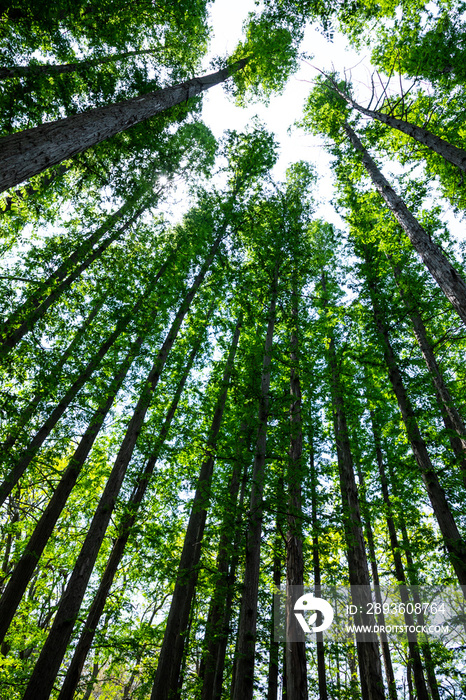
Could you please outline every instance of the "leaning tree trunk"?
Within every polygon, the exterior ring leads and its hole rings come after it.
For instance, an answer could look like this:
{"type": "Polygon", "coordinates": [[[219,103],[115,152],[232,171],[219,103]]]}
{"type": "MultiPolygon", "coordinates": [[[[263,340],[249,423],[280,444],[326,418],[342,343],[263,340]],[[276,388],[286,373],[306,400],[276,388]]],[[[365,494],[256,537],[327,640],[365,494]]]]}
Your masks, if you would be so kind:
{"type": "Polygon", "coordinates": [[[1,644],[29,583],[50,536],[65,506],[70,494],[73,489],[100,430],[118,392],[121,387],[134,359],[138,353],[143,341],[143,336],[139,336],[135,341],[117,371],[97,409],[94,413],[87,428],[56,489],[47,507],[41,517],[21,557],[16,565],[6,588],[0,600],[0,644],[1,644]]]}
{"type": "Polygon", "coordinates": [[[147,203],[139,207],[120,228],[112,231],[111,235],[102,242],[97,248],[93,249],[94,245],[124,217],[134,206],[134,199],[126,203],[116,212],[108,217],[107,221],[101,226],[62,263],[34,292],[4,323],[0,331],[0,358],[5,356],[33,327],[36,322],[43,317],[52,304],[56,302],[63,292],[70,288],[72,283],[115,241],[122,236],[141,215],[149,204],[147,203]],[[85,255],[91,250],[91,255],[85,255]]]}
{"type": "Polygon", "coordinates": [[[156,387],[170,351],[193,299],[203,280],[214,258],[224,234],[223,230],[211,248],[210,252],[180,306],[161,348],[145,382],[108,480],[55,617],[49,634],[41,652],[22,700],[47,700],[52,689],[76,621],[85,592],[129,464],[156,387]]]}
{"type": "Polygon", "coordinates": [[[288,528],[286,538],[286,559],[287,587],[294,587],[287,595],[286,608],[286,640],[285,644],[287,685],[287,700],[307,700],[308,694],[305,639],[304,634],[293,612],[294,604],[303,593],[304,573],[301,484],[303,479],[302,448],[303,443],[301,409],[302,400],[299,370],[299,356],[298,333],[299,327],[298,304],[298,291],[295,277],[292,283],[291,305],[291,321],[293,325],[290,340],[290,362],[291,366],[290,381],[290,435],[291,435],[287,481],[289,497],[288,506],[288,528]]]}
{"type": "Polygon", "coordinates": [[[48,170],[40,179],[39,183],[35,183],[35,187],[32,183],[23,188],[19,188],[11,193],[11,195],[4,197],[0,202],[0,216],[12,210],[14,202],[16,198],[23,199],[25,196],[30,197],[35,195],[38,189],[41,193],[46,190],[50,183],[70,170],[74,166],[71,164],[62,164],[56,168],[48,170]]]}
{"type": "Polygon", "coordinates": [[[189,621],[198,573],[203,538],[210,496],[210,491],[215,459],[216,447],[221,425],[236,354],[243,317],[240,313],[232,340],[221,383],[222,390],[217,399],[205,451],[205,458],[201,467],[187,527],[174,590],[159,658],[150,700],[167,700],[176,697],[179,685],[179,679],[185,644],[185,633],[189,621]]]}
{"type": "Polygon", "coordinates": [[[433,351],[432,344],[429,340],[427,330],[420,314],[416,309],[415,302],[410,296],[402,282],[401,271],[397,265],[393,265],[394,275],[402,296],[405,300],[412,323],[415,336],[431,376],[437,401],[452,449],[457,459],[463,482],[466,488],[466,427],[455,405],[433,351]]]}
{"type": "Polygon", "coordinates": [[[277,294],[279,270],[279,260],[277,260],[274,271],[268,315],[268,321],[262,368],[258,424],[259,424],[252,476],[252,484],[250,500],[250,518],[247,535],[243,594],[241,599],[240,614],[231,700],[252,700],[253,693],[258,594],[263,505],[262,501],[264,484],[267,428],[268,423],[271,355],[276,314],[277,294]]]}
{"type": "MultiPolygon", "coordinates": [[[[192,349],[181,377],[178,382],[176,390],[148,462],[140,476],[126,507],[127,517],[123,519],[119,529],[120,533],[113,545],[112,551],[108,560],[99,586],[88,613],[84,627],[76,647],[59,695],[57,700],[72,700],[77,687],[86,658],[95,636],[96,630],[104,609],[113,580],[124,553],[125,548],[138,514],[139,507],[144,497],[160,453],[167,437],[185,385],[205,335],[205,328],[203,328],[192,349]]],[[[211,307],[206,318],[207,323],[213,309],[211,307]]]]}
{"type": "MultiPolygon", "coordinates": [[[[371,628],[374,620],[365,613],[371,600],[369,568],[365,548],[360,512],[358,493],[355,476],[344,401],[344,394],[336,355],[334,339],[330,337],[328,356],[334,418],[334,430],[342,501],[343,521],[349,570],[349,578],[353,602],[361,612],[355,618],[356,624],[371,628]]],[[[377,637],[375,633],[365,633],[360,640],[356,634],[362,700],[385,700],[384,686],[377,637]]],[[[322,273],[322,288],[326,295],[326,276],[322,273]]]]}
{"type": "Polygon", "coordinates": [[[105,296],[102,296],[96,303],[69,345],[41,383],[40,388],[36,392],[26,407],[21,413],[17,422],[11,429],[10,433],[1,444],[0,464],[4,461],[8,453],[15,444],[20,434],[20,432],[27,424],[36,411],[42,401],[49,396],[52,390],[56,388],[57,377],[61,376],[62,371],[65,364],[79,346],[82,339],[105,303],[105,296]]]}
{"type": "Polygon", "coordinates": [[[103,57],[96,59],[88,59],[83,61],[66,64],[35,64],[24,66],[17,65],[9,67],[4,66],[0,67],[0,80],[17,77],[25,77],[43,75],[52,77],[58,75],[82,70],[86,70],[91,67],[119,61],[129,57],[147,54],[152,54],[155,52],[150,49],[142,50],[130,51],[103,57]]]}
{"type": "Polygon", "coordinates": [[[247,61],[243,59],[228,67],[209,75],[194,78],[177,85],[169,87],[128,100],[92,109],[88,111],[7,136],[0,139],[0,192],[10,188],[54,165],[59,163],[123,131],[203,92],[213,86],[223,82],[238,70],[244,67],[247,61]]]}
{"type": "Polygon", "coordinates": [[[361,154],[362,162],[368,173],[376,189],[382,197],[398,222],[406,233],[413,246],[420,256],[430,273],[451,303],[462,320],[466,325],[466,286],[465,282],[444,254],[438,245],[434,243],[429,235],[409,210],[404,202],[395,192],[362,145],[361,141],[349,125],[345,124],[345,131],[354,148],[361,154]]]}
{"type": "MultiPolygon", "coordinates": [[[[466,545],[462,539],[449,505],[444,491],[439,482],[437,474],[431,462],[426,446],[419,429],[416,416],[406,391],[400,371],[398,367],[395,354],[390,342],[388,330],[377,295],[377,287],[376,280],[369,275],[368,282],[376,327],[378,331],[386,365],[391,383],[394,391],[414,456],[418,466],[443,538],[452,565],[458,578],[460,585],[466,586],[466,545]]],[[[366,263],[370,271],[370,266],[366,247],[366,263]]],[[[466,587],[464,591],[466,598],[466,587]]]]}
{"type": "Polygon", "coordinates": [[[441,156],[447,161],[453,164],[462,170],[466,172],[466,151],[447,142],[426,129],[376,110],[371,110],[360,105],[354,101],[351,97],[341,90],[333,79],[329,78],[333,89],[349,104],[355,109],[361,113],[404,133],[441,156]]]}

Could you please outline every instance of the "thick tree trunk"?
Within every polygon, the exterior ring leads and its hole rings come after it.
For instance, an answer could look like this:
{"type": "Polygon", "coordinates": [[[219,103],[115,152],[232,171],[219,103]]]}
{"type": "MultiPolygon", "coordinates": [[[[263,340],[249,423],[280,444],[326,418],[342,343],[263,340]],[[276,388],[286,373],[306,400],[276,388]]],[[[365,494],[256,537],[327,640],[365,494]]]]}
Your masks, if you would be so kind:
{"type": "Polygon", "coordinates": [[[97,302],[69,345],[44,379],[39,390],[35,394],[24,410],[20,415],[16,425],[12,428],[12,432],[7,436],[1,446],[0,464],[4,461],[7,455],[16,442],[22,429],[29,421],[36,411],[41,402],[50,395],[51,391],[56,388],[57,377],[61,376],[62,370],[65,364],[79,346],[82,339],[88,329],[92,324],[105,302],[105,297],[101,297],[97,302]]]}
{"type": "Polygon", "coordinates": [[[9,78],[34,76],[38,75],[53,76],[87,69],[91,67],[119,61],[129,57],[155,53],[150,49],[144,50],[130,51],[103,57],[96,59],[90,59],[68,64],[48,64],[38,65],[36,64],[24,66],[17,65],[9,67],[0,67],[0,80],[4,80],[9,78]]]}
{"type": "MultiPolygon", "coordinates": [[[[123,555],[132,528],[137,519],[139,507],[144,497],[151,477],[158,460],[160,451],[164,444],[177,409],[180,398],[205,334],[205,327],[197,339],[189,356],[183,373],[179,381],[169,408],[159,433],[155,446],[149,459],[127,504],[126,511],[128,515],[123,520],[119,528],[120,534],[115,541],[98,589],[95,595],[87,616],[82,633],[75,648],[74,653],[59,695],[57,700],[72,700],[77,687],[86,658],[93,641],[97,627],[103,612],[113,580],[123,555]]],[[[210,319],[211,309],[206,320],[210,319]]]]}
{"type": "Polygon", "coordinates": [[[28,184],[25,188],[17,189],[9,196],[4,197],[0,202],[0,216],[5,213],[9,212],[13,208],[13,204],[16,198],[22,199],[26,196],[30,197],[35,195],[38,189],[41,193],[48,188],[49,184],[72,168],[73,164],[63,164],[55,168],[51,169],[42,176],[39,183],[34,186],[32,184],[28,184]]]}
{"type": "Polygon", "coordinates": [[[214,243],[208,256],[181,304],[168,333],[146,380],[105,488],[58,609],[49,634],[39,657],[22,700],[47,700],[52,689],[70,637],[96,560],[130,461],[148,409],[168,355],[178,334],[180,327],[216,253],[224,234],[223,230],[214,243]]]}
{"type": "Polygon", "coordinates": [[[428,337],[428,333],[421,316],[416,309],[414,300],[410,296],[402,282],[401,271],[397,265],[393,265],[394,275],[402,296],[405,300],[412,323],[415,336],[431,376],[437,401],[450,442],[462,475],[463,482],[466,488],[466,428],[462,418],[457,410],[434,354],[431,342],[428,337]]]}
{"type": "MultiPolygon", "coordinates": [[[[337,454],[347,555],[349,568],[349,578],[353,602],[362,613],[355,618],[356,624],[372,627],[373,619],[365,613],[371,600],[369,571],[363,535],[358,494],[353,465],[353,461],[346,416],[343,390],[339,373],[334,341],[331,336],[328,354],[334,418],[334,430],[337,454]]],[[[373,632],[360,641],[356,635],[362,700],[385,700],[384,686],[377,637],[373,632]]],[[[322,274],[322,287],[326,294],[326,278],[322,274]]]]}
{"type": "Polygon", "coordinates": [[[100,227],[96,230],[92,236],[75,250],[46,281],[40,284],[31,297],[24,302],[5,322],[0,330],[0,358],[5,356],[33,327],[36,322],[43,317],[52,304],[56,302],[63,292],[71,287],[72,283],[116,240],[121,237],[140,216],[149,204],[139,207],[121,227],[117,229],[97,247],[92,251],[93,246],[129,212],[134,208],[134,200],[125,204],[100,227]],[[91,255],[85,257],[87,253],[92,249],[91,255]]]}
{"type": "Polygon", "coordinates": [[[371,110],[363,107],[357,103],[348,95],[339,89],[338,85],[330,78],[333,89],[349,104],[359,112],[406,134],[426,147],[442,156],[447,161],[455,165],[462,170],[466,172],[466,151],[453,145],[437,136],[431,132],[423,128],[376,110],[371,110]]]}
{"type": "MultiPolygon", "coordinates": [[[[389,376],[398,404],[415,459],[420,471],[447,550],[450,556],[450,560],[461,586],[466,586],[466,545],[462,539],[451,511],[444,491],[439,482],[438,477],[429,457],[426,445],[420,433],[415,414],[405,388],[401,374],[398,367],[395,354],[390,342],[388,331],[377,295],[377,287],[375,279],[370,279],[370,263],[366,249],[366,263],[368,267],[368,280],[376,327],[378,331],[389,376]]],[[[464,591],[466,597],[466,587],[464,591]]]]}
{"type": "MultiPolygon", "coordinates": [[[[382,495],[386,510],[386,519],[390,542],[391,550],[395,568],[395,574],[400,587],[400,594],[401,600],[405,607],[404,617],[405,623],[408,627],[414,626],[415,622],[407,606],[411,603],[407,589],[407,581],[401,555],[401,551],[395,526],[393,505],[390,496],[383,458],[380,434],[375,412],[371,410],[371,418],[376,456],[381,484],[382,495]]],[[[416,633],[410,634],[408,640],[409,658],[409,666],[408,673],[412,672],[418,700],[424,700],[429,698],[422,665],[416,633]]]]}
{"type": "Polygon", "coordinates": [[[201,467],[187,527],[173,595],[151,696],[151,700],[167,700],[176,697],[179,685],[179,679],[188,623],[197,580],[202,543],[210,497],[210,490],[215,460],[216,445],[221,426],[242,324],[242,314],[240,314],[236,326],[221,383],[222,390],[217,399],[205,452],[205,458],[201,467]]]}
{"type": "Polygon", "coordinates": [[[271,297],[268,312],[268,321],[262,368],[260,398],[258,417],[258,431],[252,477],[252,484],[250,500],[250,512],[246,545],[246,556],[243,589],[240,610],[240,615],[231,700],[252,700],[253,692],[258,593],[263,506],[262,499],[264,484],[267,428],[269,408],[269,394],[271,374],[271,355],[276,314],[279,270],[279,260],[276,261],[271,291],[271,297]]]}
{"type": "Polygon", "coordinates": [[[307,700],[308,695],[305,636],[293,612],[295,602],[303,594],[304,574],[303,541],[302,532],[302,512],[301,485],[303,478],[302,449],[302,430],[301,407],[302,400],[299,370],[299,353],[298,334],[299,328],[297,280],[293,279],[291,300],[292,298],[291,321],[293,325],[290,340],[290,362],[291,366],[290,383],[290,433],[291,437],[287,478],[289,498],[288,503],[288,529],[286,539],[286,558],[287,586],[293,586],[293,595],[287,595],[286,623],[286,636],[287,696],[287,700],[307,700]]]}
{"type": "Polygon", "coordinates": [[[16,565],[8,584],[0,600],[0,644],[5,635],[51,534],[66,504],[68,498],[76,483],[84,463],[88,456],[107,415],[136,355],[139,351],[144,338],[140,335],[135,341],[121,364],[109,386],[103,399],[94,414],[49,503],[35,528],[33,533],[21,557],[16,565]]]}
{"type": "Polygon", "coordinates": [[[79,153],[122,131],[199,94],[213,86],[223,82],[247,63],[244,59],[228,67],[209,75],[194,78],[180,84],[124,101],[92,109],[88,111],[7,136],[0,139],[0,192],[10,188],[54,165],[79,153]]]}
{"type": "Polygon", "coordinates": [[[413,246],[420,256],[427,268],[462,320],[466,325],[466,283],[447,258],[438,245],[433,242],[429,235],[411,213],[402,199],[396,194],[362,145],[361,141],[350,126],[346,123],[345,130],[354,148],[361,154],[363,163],[376,189],[382,197],[398,222],[406,233],[413,246]]]}

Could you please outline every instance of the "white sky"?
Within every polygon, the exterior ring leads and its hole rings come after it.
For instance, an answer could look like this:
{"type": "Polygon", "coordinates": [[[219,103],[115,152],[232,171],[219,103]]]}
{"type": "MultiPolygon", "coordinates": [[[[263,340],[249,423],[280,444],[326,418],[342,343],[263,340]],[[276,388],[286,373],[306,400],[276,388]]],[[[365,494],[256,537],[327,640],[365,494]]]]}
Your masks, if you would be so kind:
{"type": "MultiPolygon", "coordinates": [[[[288,132],[294,121],[301,118],[304,104],[311,87],[311,82],[317,74],[310,64],[302,62],[299,72],[291,77],[282,95],[273,97],[268,106],[258,103],[245,108],[236,107],[220,85],[203,93],[203,119],[218,139],[226,129],[243,130],[256,114],[275,135],[281,145],[280,158],[273,172],[275,179],[283,179],[287,166],[299,160],[306,160],[315,164],[319,176],[316,195],[319,204],[316,215],[340,227],[345,225],[329,203],[333,195],[331,175],[329,171],[329,157],[322,145],[322,139],[306,134],[301,130],[295,128],[288,132]]],[[[351,78],[358,98],[364,105],[368,101],[371,70],[368,53],[358,55],[348,44],[345,38],[336,33],[331,44],[317,29],[307,28],[301,50],[314,56],[312,63],[325,71],[333,68],[342,73],[346,70],[351,72],[351,78]]],[[[216,0],[210,7],[211,25],[213,29],[210,52],[203,65],[208,73],[211,57],[231,55],[242,35],[242,25],[249,12],[257,11],[253,0],[216,0]]],[[[459,239],[464,239],[464,222],[454,216],[448,204],[443,202],[445,213],[443,217],[448,223],[453,234],[459,239]]],[[[384,172],[390,180],[390,170],[384,166],[384,172]]],[[[394,172],[399,172],[399,165],[395,164],[394,172]]]]}

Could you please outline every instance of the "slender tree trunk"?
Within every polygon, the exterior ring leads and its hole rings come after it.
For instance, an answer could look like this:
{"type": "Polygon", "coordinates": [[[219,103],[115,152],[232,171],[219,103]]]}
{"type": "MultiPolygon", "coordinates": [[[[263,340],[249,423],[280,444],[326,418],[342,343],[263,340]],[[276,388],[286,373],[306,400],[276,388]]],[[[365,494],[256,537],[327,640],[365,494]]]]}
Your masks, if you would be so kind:
{"type": "MultiPolygon", "coordinates": [[[[271,626],[269,646],[269,660],[267,690],[267,700],[278,700],[279,680],[280,643],[274,639],[274,626],[273,622],[274,608],[274,594],[272,595],[271,614],[271,618],[272,622],[271,626]]],[[[280,547],[281,539],[279,535],[275,539],[273,562],[273,572],[272,572],[274,587],[277,592],[280,588],[281,580],[281,572],[282,562],[280,554],[280,547]]],[[[280,527],[279,516],[277,513],[277,531],[280,527]]]]}
{"type": "Polygon", "coordinates": [[[402,281],[401,271],[397,265],[393,265],[394,275],[401,293],[407,305],[415,336],[431,376],[437,401],[452,449],[456,457],[461,473],[463,482],[466,488],[466,428],[462,418],[456,408],[452,397],[436,360],[428,333],[421,316],[416,309],[414,300],[410,298],[402,281]]]}
{"type": "Polygon", "coordinates": [[[114,330],[88,363],[85,368],[76,378],[71,386],[66,392],[58,404],[36,434],[22,454],[13,468],[0,486],[0,505],[5,499],[8,496],[36,455],[51,432],[81,389],[89,379],[103,358],[121,334],[125,331],[126,327],[143,301],[142,296],[129,312],[120,318],[114,330]]]}
{"type": "MultiPolygon", "coordinates": [[[[315,594],[316,597],[321,597],[321,575],[320,554],[318,528],[319,527],[317,513],[317,476],[315,464],[313,437],[311,432],[310,459],[311,497],[312,540],[313,558],[313,567],[315,594]]],[[[319,692],[319,700],[328,700],[327,676],[325,660],[325,651],[322,632],[316,632],[318,684],[319,692]]],[[[321,622],[317,619],[317,623],[321,622]]]]}
{"type": "MultiPolygon", "coordinates": [[[[415,414],[405,388],[403,381],[389,337],[388,330],[377,296],[377,283],[370,273],[370,264],[369,253],[366,247],[365,253],[368,272],[368,281],[375,322],[378,331],[389,376],[398,404],[415,459],[417,463],[445,544],[450,556],[450,560],[461,586],[466,586],[466,545],[462,539],[450,509],[445,493],[440,484],[418,426],[415,414]]],[[[466,596],[466,587],[464,591],[466,596]]]]}
{"type": "Polygon", "coordinates": [[[33,327],[36,322],[43,317],[51,305],[56,302],[63,292],[71,287],[71,285],[94,261],[100,257],[110,244],[122,236],[147,208],[148,204],[139,207],[121,227],[117,229],[97,247],[92,251],[93,246],[127,214],[134,206],[134,199],[124,205],[96,230],[92,236],[75,250],[46,281],[40,284],[31,297],[24,302],[5,322],[0,331],[0,358],[5,356],[33,327]],[[85,257],[87,253],[92,249],[91,255],[85,257]]]}
{"type": "Polygon", "coordinates": [[[455,165],[462,170],[466,172],[466,151],[453,145],[429,131],[423,128],[376,110],[372,110],[365,108],[354,101],[351,97],[341,90],[333,79],[329,78],[333,88],[345,101],[362,114],[378,121],[406,134],[431,150],[437,153],[449,162],[455,165]]]}
{"type": "Polygon", "coordinates": [[[129,57],[155,53],[151,49],[145,50],[130,51],[103,57],[96,59],[89,59],[68,64],[47,64],[39,65],[35,64],[24,66],[17,65],[9,67],[0,67],[0,80],[17,77],[26,77],[39,75],[54,76],[66,73],[75,72],[81,70],[85,70],[91,67],[119,61],[129,57]]]}
{"type": "Polygon", "coordinates": [[[124,101],[97,108],[4,137],[0,141],[1,156],[0,161],[0,192],[10,188],[54,165],[79,153],[122,131],[195,96],[227,79],[235,72],[245,66],[247,60],[243,59],[228,67],[209,75],[194,78],[180,84],[124,101]]]}
{"type": "MultiPolygon", "coordinates": [[[[363,611],[356,619],[356,623],[371,628],[373,620],[365,613],[371,600],[369,571],[364,542],[360,513],[360,509],[347,423],[342,387],[339,373],[334,341],[331,336],[328,354],[328,360],[330,372],[334,418],[334,429],[337,453],[347,554],[349,569],[349,578],[353,603],[358,609],[363,611]]],[[[373,633],[365,634],[362,640],[356,636],[362,700],[385,700],[384,688],[377,636],[373,633]]],[[[321,284],[326,295],[326,279],[323,273],[321,284]]]]}
{"type": "Polygon", "coordinates": [[[173,595],[151,696],[151,700],[167,700],[176,696],[186,637],[186,632],[196,585],[203,538],[210,496],[210,488],[215,460],[216,445],[221,425],[236,353],[243,318],[241,313],[237,322],[221,383],[222,390],[217,399],[205,452],[205,457],[201,467],[186,533],[173,595]]]}
{"type": "Polygon", "coordinates": [[[247,476],[248,463],[245,454],[247,431],[246,423],[242,422],[237,445],[236,459],[229,485],[228,508],[224,515],[218,550],[217,563],[217,579],[210,603],[204,638],[205,651],[202,664],[202,681],[201,700],[220,700],[223,677],[224,656],[221,651],[227,647],[222,642],[228,638],[229,613],[226,626],[224,620],[233,585],[231,577],[235,570],[238,558],[237,552],[240,547],[240,531],[247,476]],[[241,485],[241,490],[238,503],[238,493],[241,485]]]}
{"type": "Polygon", "coordinates": [[[304,568],[302,526],[302,513],[301,484],[303,477],[302,450],[302,430],[301,407],[302,400],[299,370],[299,352],[298,335],[299,327],[298,304],[298,293],[296,279],[292,279],[292,302],[291,316],[292,328],[290,342],[290,361],[291,365],[290,384],[290,429],[291,439],[289,453],[288,478],[288,528],[286,540],[286,554],[287,586],[293,586],[293,595],[287,594],[286,627],[286,636],[287,694],[288,700],[307,700],[308,696],[305,637],[293,611],[296,600],[303,594],[304,568]]]}
{"type": "Polygon", "coordinates": [[[76,483],[84,463],[88,456],[107,415],[136,355],[139,351],[143,340],[143,336],[139,336],[132,345],[127,355],[121,364],[109,386],[99,406],[92,416],[91,421],[65,471],[46,509],[40,519],[21,557],[16,565],[8,584],[0,600],[0,643],[2,642],[15,613],[28,586],[35,569],[52,532],[66,504],[68,498],[76,483]]]}
{"type": "Polygon", "coordinates": [[[362,161],[376,189],[382,197],[398,222],[406,233],[413,246],[419,254],[427,268],[462,320],[466,325],[466,283],[447,258],[439,246],[432,241],[429,235],[411,213],[402,199],[396,194],[362,145],[361,141],[351,127],[346,123],[345,130],[354,148],[361,154],[362,161]]]}
{"type": "Polygon", "coordinates": [[[60,376],[64,365],[78,347],[87,330],[92,324],[105,302],[104,295],[94,306],[90,313],[77,332],[70,344],[65,350],[60,358],[51,369],[46,379],[42,382],[40,387],[24,410],[20,415],[17,423],[10,434],[6,437],[1,447],[0,464],[4,461],[7,455],[16,442],[22,429],[29,421],[36,411],[41,402],[50,395],[52,386],[56,384],[56,378],[60,376]]]}
{"type": "MultiPolygon", "coordinates": [[[[375,588],[375,600],[380,606],[381,611],[377,618],[377,622],[381,629],[386,630],[386,625],[385,616],[383,612],[383,602],[380,587],[380,580],[378,571],[376,551],[374,537],[369,509],[366,499],[366,488],[363,473],[359,461],[356,462],[358,478],[360,489],[360,497],[361,509],[364,521],[364,526],[369,552],[373,583],[375,588]]],[[[382,655],[390,700],[397,700],[396,682],[395,678],[390,649],[386,632],[380,632],[382,655]]]]}
{"type": "MultiPolygon", "coordinates": [[[[139,507],[143,500],[151,477],[157,463],[160,451],[164,444],[170,429],[174,417],[185,385],[205,335],[204,327],[192,349],[161,428],[153,451],[127,503],[126,511],[127,515],[122,521],[119,528],[120,533],[115,541],[98,589],[92,603],[81,635],[75,648],[74,653],[59,695],[57,700],[72,700],[77,687],[86,658],[94,639],[97,627],[101,617],[116,573],[122,557],[133,526],[137,519],[139,507]]],[[[208,311],[207,322],[213,309],[208,311]]]]}
{"type": "Polygon", "coordinates": [[[96,560],[130,461],[148,409],[168,355],[178,334],[180,327],[216,253],[224,234],[223,230],[211,248],[210,252],[185,297],[174,319],[169,331],[146,380],[105,488],[58,609],[49,634],[39,657],[22,700],[47,700],[52,689],[70,637],[96,560]]]}
{"type": "Polygon", "coordinates": [[[238,634],[238,642],[235,657],[235,665],[231,700],[252,700],[253,691],[258,592],[260,565],[260,555],[263,507],[262,499],[264,484],[267,428],[269,408],[270,368],[274,329],[275,324],[279,267],[278,259],[275,266],[271,292],[271,297],[268,312],[268,323],[266,335],[262,369],[257,441],[252,476],[252,484],[250,502],[250,517],[247,534],[244,582],[240,611],[238,634]]]}
{"type": "MultiPolygon", "coordinates": [[[[393,506],[390,498],[382,451],[380,434],[375,412],[371,410],[371,418],[377,463],[380,477],[383,500],[386,508],[386,519],[395,571],[396,578],[400,585],[400,597],[405,609],[404,616],[406,626],[410,627],[415,625],[413,617],[408,611],[410,602],[407,586],[407,581],[401,555],[401,551],[395,526],[393,506]]],[[[428,694],[416,633],[410,633],[408,637],[409,663],[408,674],[412,671],[418,700],[428,700],[428,694]]]]}
{"type": "MultiPolygon", "coordinates": [[[[420,605],[420,613],[416,614],[418,624],[422,626],[426,625],[425,617],[422,608],[421,600],[418,592],[419,580],[416,567],[411,554],[411,549],[405,519],[401,509],[398,514],[398,520],[402,534],[403,546],[407,564],[408,581],[412,589],[413,601],[415,605],[420,605]]],[[[440,696],[438,684],[435,673],[435,665],[428,640],[424,638],[420,645],[425,661],[425,665],[428,683],[431,695],[433,700],[440,700],[440,696]]],[[[391,469],[389,468],[391,482],[394,495],[398,498],[396,483],[391,469]]]]}

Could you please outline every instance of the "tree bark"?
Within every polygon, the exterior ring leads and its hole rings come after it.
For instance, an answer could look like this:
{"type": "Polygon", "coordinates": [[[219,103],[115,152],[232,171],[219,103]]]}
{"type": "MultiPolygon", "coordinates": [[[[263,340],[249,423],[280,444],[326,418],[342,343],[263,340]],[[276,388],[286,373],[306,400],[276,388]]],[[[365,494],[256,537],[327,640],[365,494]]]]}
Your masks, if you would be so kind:
{"type": "MultiPolygon", "coordinates": [[[[127,517],[123,518],[119,528],[120,533],[115,541],[98,589],[89,610],[83,630],[74,651],[73,657],[69,666],[57,700],[72,700],[78,684],[87,655],[90,649],[112,585],[114,577],[122,558],[132,528],[137,519],[139,507],[143,500],[151,477],[157,463],[160,451],[164,444],[168,434],[187,380],[202,343],[202,338],[205,334],[205,327],[201,334],[196,340],[176,389],[171,403],[161,428],[153,451],[139,479],[127,504],[127,517]]],[[[212,308],[208,313],[206,321],[210,318],[212,308]]]]}
{"type": "Polygon", "coordinates": [[[85,461],[89,454],[100,430],[118,392],[121,387],[134,359],[139,352],[144,336],[139,336],[135,341],[117,371],[97,409],[94,413],[87,428],[56,489],[46,509],[42,515],[21,557],[17,563],[6,588],[0,600],[0,644],[1,644],[29,583],[50,536],[66,504],[68,498],[75,485],[85,461]]]}
{"type": "Polygon", "coordinates": [[[452,265],[437,244],[432,241],[430,237],[417,220],[411,213],[404,202],[391,187],[363,146],[359,138],[349,125],[345,124],[345,131],[354,148],[361,154],[362,162],[368,173],[376,189],[382,197],[398,222],[406,233],[413,246],[420,256],[430,273],[451,303],[465,325],[466,323],[466,283],[452,265]]]}
{"type": "Polygon", "coordinates": [[[39,657],[22,700],[47,700],[52,689],[70,637],[96,560],[130,461],[148,409],[168,355],[178,334],[180,327],[216,253],[224,234],[223,230],[211,248],[210,252],[185,297],[174,319],[169,331],[146,380],[105,488],[53,622],[50,632],[39,657]]]}
{"type": "Polygon", "coordinates": [[[371,110],[362,106],[357,103],[348,95],[341,91],[334,80],[330,78],[332,89],[336,92],[351,106],[362,114],[378,121],[404,133],[441,156],[446,160],[466,172],[466,151],[453,145],[429,131],[421,127],[376,110],[371,110]]]}
{"type": "MultiPolygon", "coordinates": [[[[365,258],[368,271],[368,282],[376,327],[378,331],[389,376],[398,404],[415,459],[418,466],[449,555],[451,563],[459,580],[460,585],[466,586],[466,546],[461,537],[447,501],[445,493],[440,484],[418,426],[415,414],[405,388],[401,374],[398,367],[395,354],[390,342],[387,326],[377,296],[377,286],[376,281],[370,273],[370,260],[368,250],[365,246],[365,258]]],[[[466,597],[466,587],[464,591],[466,597]]]]}
{"type": "Polygon", "coordinates": [[[177,85],[169,87],[128,100],[92,109],[88,111],[7,136],[0,139],[0,147],[2,154],[0,158],[0,192],[10,188],[54,165],[79,153],[122,131],[195,96],[227,79],[235,72],[245,66],[247,59],[243,59],[230,66],[210,75],[194,78],[177,85]]]}
{"type": "Polygon", "coordinates": [[[231,700],[252,700],[253,692],[258,593],[263,507],[262,498],[264,485],[267,427],[268,422],[271,355],[276,314],[279,268],[279,260],[277,260],[274,271],[268,315],[268,320],[262,368],[260,399],[258,418],[259,423],[252,477],[252,484],[250,500],[250,517],[247,535],[244,580],[240,611],[237,647],[235,657],[235,665],[231,700]]]}
{"type": "Polygon", "coordinates": [[[304,572],[302,525],[302,510],[301,487],[303,476],[302,451],[302,425],[301,410],[302,398],[299,371],[299,351],[298,334],[299,330],[298,293],[296,278],[292,283],[291,305],[291,318],[292,328],[290,340],[290,361],[291,365],[290,384],[290,432],[291,436],[287,479],[288,483],[288,528],[286,538],[286,558],[287,586],[293,586],[293,595],[287,594],[286,623],[286,644],[287,700],[307,700],[308,696],[305,636],[294,614],[294,603],[303,594],[304,572]]]}
{"type": "Polygon", "coordinates": [[[216,446],[221,425],[235,359],[243,317],[240,313],[232,340],[221,383],[222,390],[217,399],[205,451],[205,457],[201,467],[186,532],[174,590],[151,696],[151,700],[168,700],[176,697],[179,685],[179,679],[188,624],[196,585],[203,538],[210,496],[210,489],[215,459],[216,446]]]}
{"type": "Polygon", "coordinates": [[[145,50],[130,51],[103,57],[96,59],[89,59],[68,64],[43,64],[41,65],[35,64],[24,66],[17,65],[9,67],[0,67],[0,80],[4,80],[9,78],[34,76],[38,75],[53,76],[87,69],[91,67],[119,61],[129,57],[147,54],[153,54],[154,50],[149,49],[145,50]]]}

